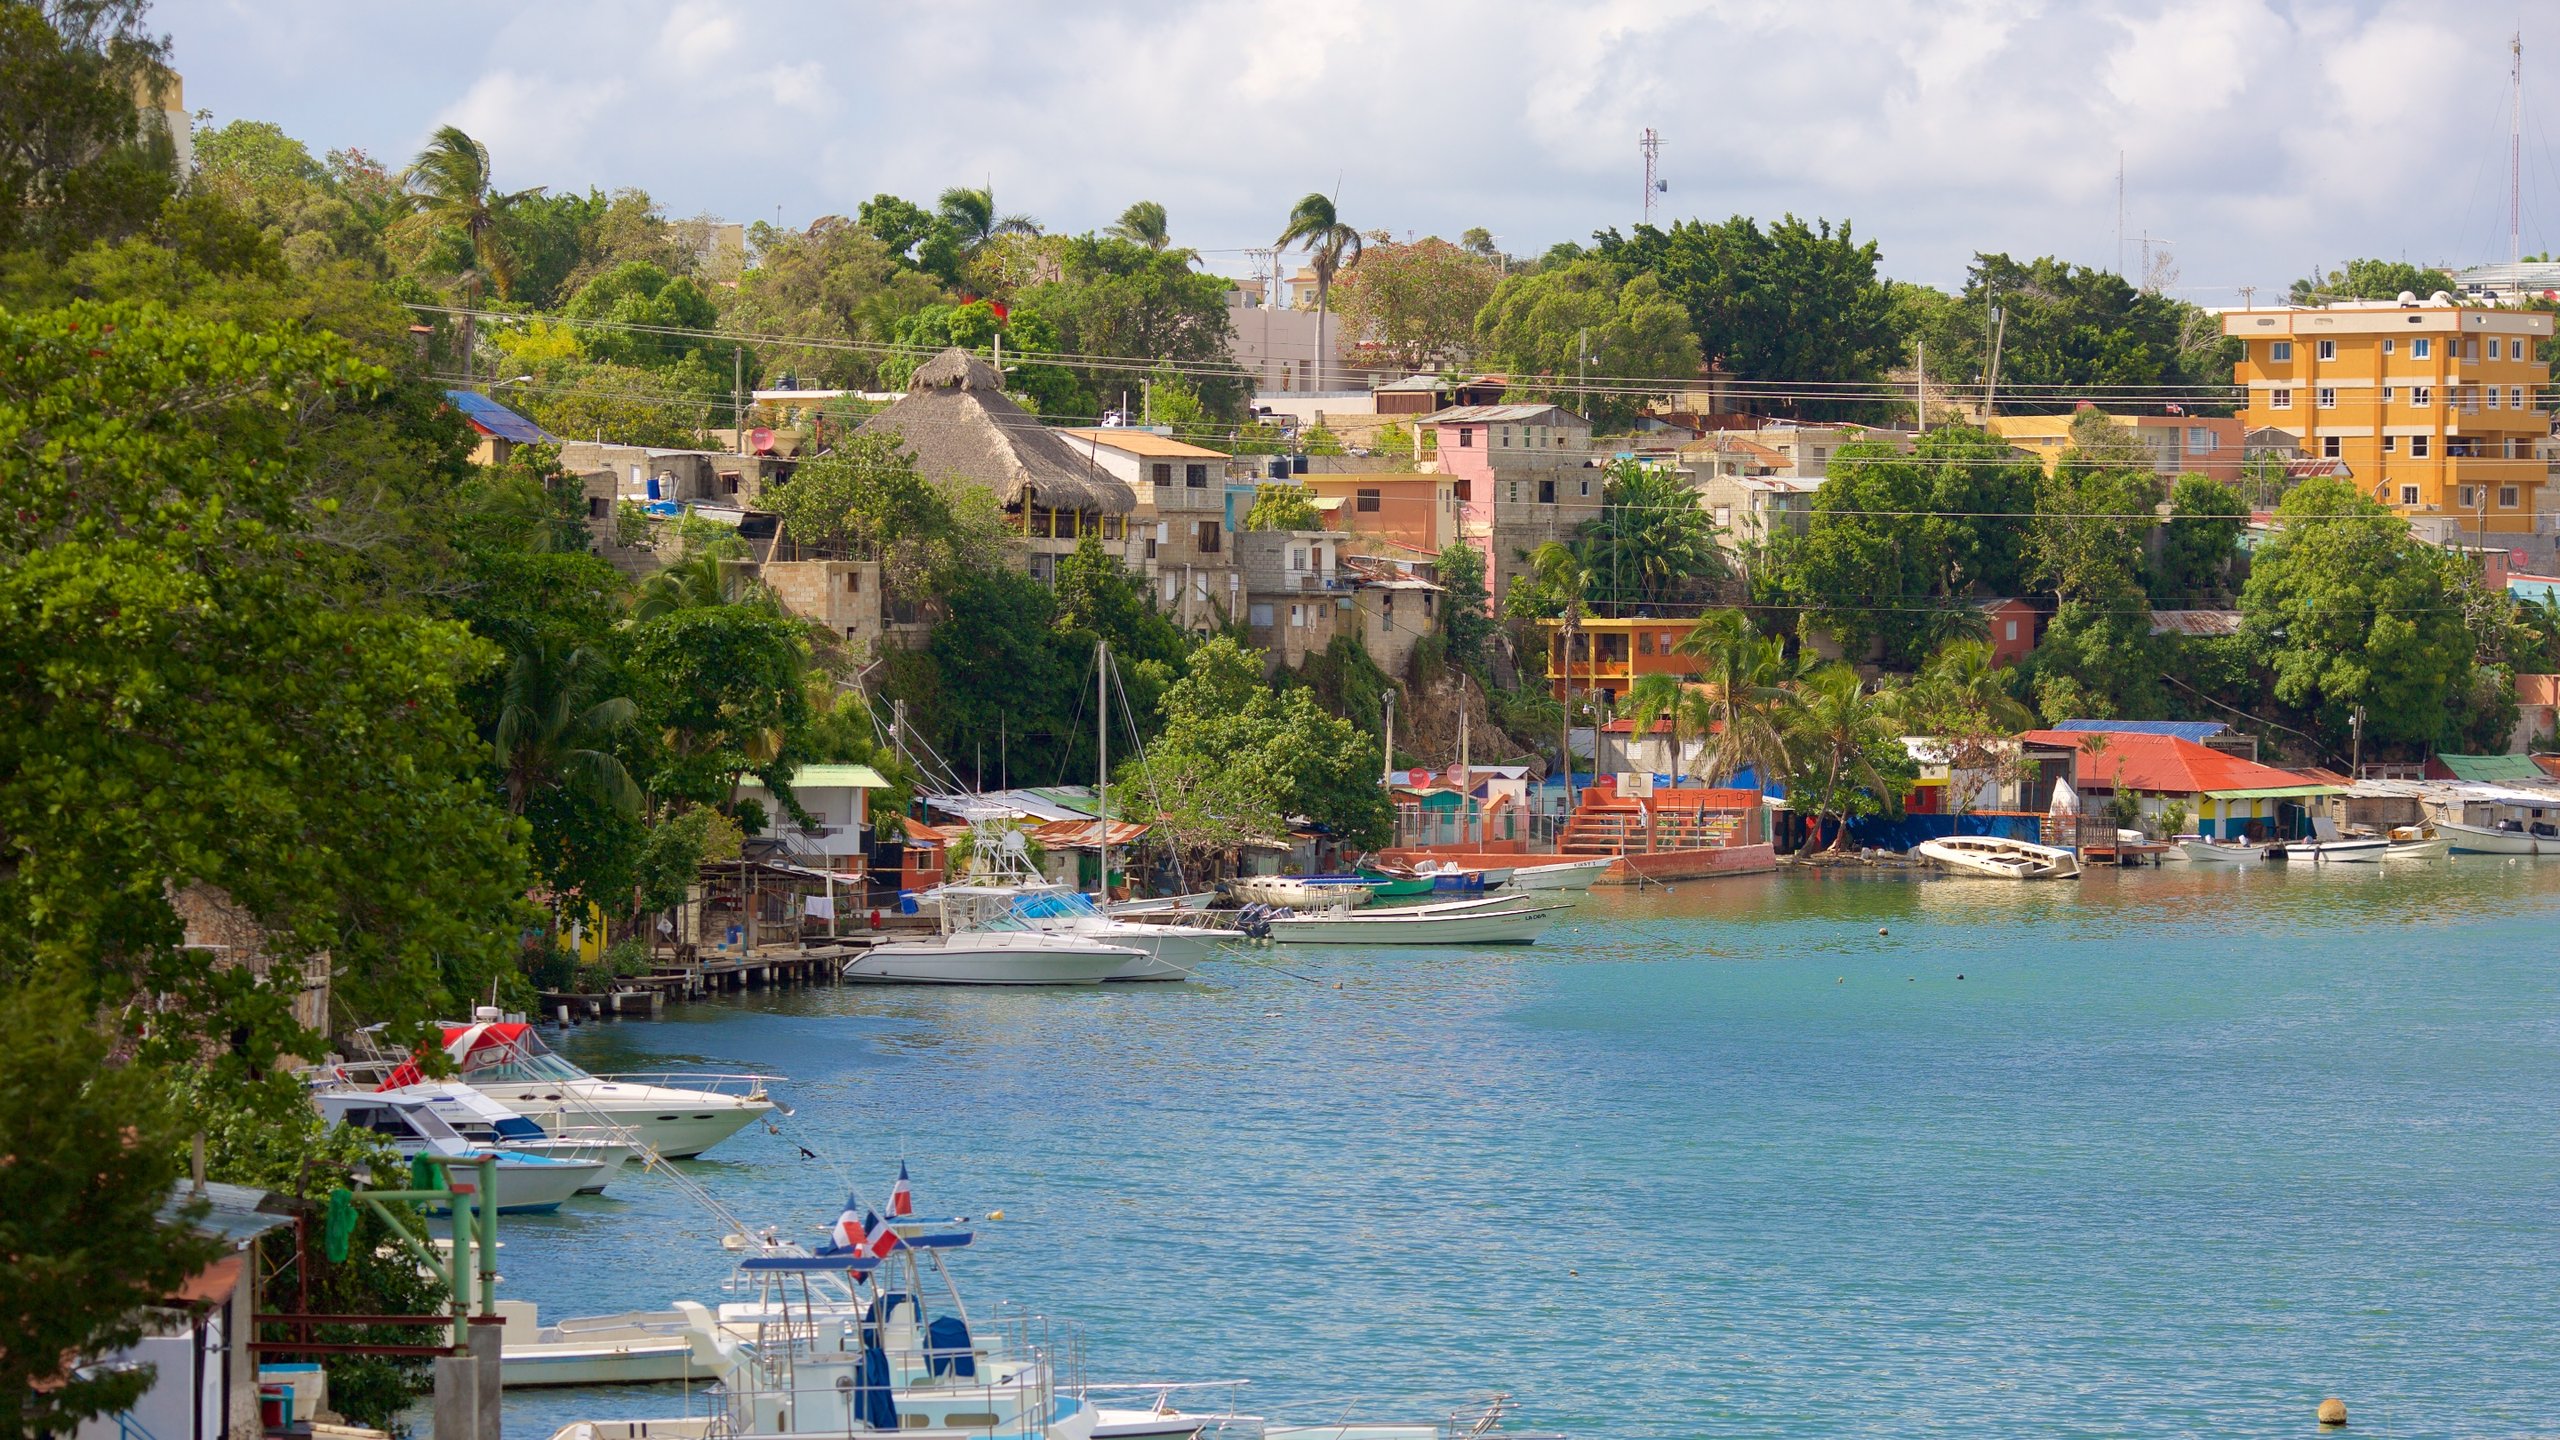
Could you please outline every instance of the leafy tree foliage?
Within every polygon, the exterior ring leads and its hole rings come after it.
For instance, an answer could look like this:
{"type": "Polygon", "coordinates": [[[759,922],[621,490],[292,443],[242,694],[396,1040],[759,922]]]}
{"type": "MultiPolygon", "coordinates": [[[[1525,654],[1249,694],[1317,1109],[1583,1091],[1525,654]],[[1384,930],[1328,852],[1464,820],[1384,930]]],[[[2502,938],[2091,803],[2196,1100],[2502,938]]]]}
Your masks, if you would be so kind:
{"type": "Polygon", "coordinates": [[[2231,573],[2239,558],[2239,542],[2246,529],[2250,507],[2236,487],[2192,473],[2178,478],[2170,493],[2171,517],[2163,532],[2159,560],[2149,580],[2153,604],[2169,608],[2214,608],[2231,600],[2231,573]]]}
{"type": "Polygon", "coordinates": [[[1708,586],[1730,574],[1724,553],[1717,543],[1715,526],[1680,472],[1627,459],[1612,462],[1606,474],[1603,510],[1576,541],[1584,566],[1595,579],[1595,600],[1621,614],[1627,607],[1661,605],[1699,598],[1708,586]]]}
{"type": "MultiPolygon", "coordinates": [[[[1016,315],[1038,318],[1053,330],[1056,340],[1049,348],[1064,355],[1141,357],[1173,363],[1194,377],[1202,404],[1221,417],[1240,417],[1249,387],[1229,356],[1229,320],[1225,303],[1226,281],[1194,271],[1186,253],[1091,235],[1038,241],[1050,277],[1024,286],[1016,294],[1016,315]]],[[[1079,386],[1078,398],[1054,397],[1060,413],[1080,417],[1100,414],[1102,398],[1131,385],[1127,371],[1062,361],[1079,386]]]]}
{"type": "Polygon", "coordinates": [[[1481,257],[1434,236],[1409,244],[1371,244],[1341,276],[1334,299],[1349,346],[1365,363],[1414,372],[1460,362],[1468,356],[1476,316],[1499,283],[1495,269],[1481,257]]]}
{"type": "MultiPolygon", "coordinates": [[[[936,281],[901,262],[895,250],[867,228],[841,217],[826,217],[797,232],[757,224],[751,234],[758,261],[741,281],[730,316],[736,327],[763,333],[869,345],[890,343],[902,318],[941,298],[936,281]]],[[[763,353],[768,370],[791,373],[811,385],[833,388],[876,388],[881,384],[880,356],[875,352],[829,346],[768,345],[763,353]]]]}
{"type": "Polygon", "coordinates": [[[2366,743],[2418,747],[2452,739],[2458,712],[2471,687],[2475,645],[2461,606],[2461,558],[2418,541],[2400,518],[2347,481],[2316,478],[2287,493],[2275,512],[2279,533],[2258,550],[2240,600],[2244,634],[2260,663],[2272,672],[2274,697],[2333,748],[2346,748],[2352,709],[2364,707],[2366,743]]]}
{"type": "Polygon", "coordinates": [[[1485,663],[1487,643],[1498,628],[1491,614],[1484,556],[1473,547],[1455,540],[1439,553],[1436,564],[1437,581],[1444,590],[1439,618],[1451,661],[1471,668],[1485,663]]]}
{"type": "Polygon", "coordinates": [[[1265,482],[1256,486],[1256,497],[1245,518],[1245,528],[1250,531],[1287,530],[1312,530],[1321,528],[1321,518],[1310,493],[1303,485],[1265,482]]]}
{"type": "Polygon", "coordinates": [[[1911,665],[1946,636],[1955,612],[1973,613],[1978,597],[2015,594],[2024,579],[2027,529],[2042,478],[2040,468],[1995,437],[1966,427],[1946,426],[1924,433],[1907,455],[1878,444],[1845,445],[1832,458],[1829,479],[1814,499],[1807,535],[1789,551],[1779,584],[1785,596],[1806,606],[1806,622],[1833,635],[1854,656],[1880,641],[1889,659],[1911,665]]]}
{"type": "Polygon", "coordinates": [[[1365,734],[1348,721],[1325,712],[1312,688],[1294,685],[1283,696],[1266,685],[1261,656],[1220,635],[1193,650],[1185,674],[1168,688],[1159,704],[1164,729],[1143,757],[1131,757],[1114,781],[1164,808],[1169,829],[1184,843],[1201,849],[1284,837],[1289,816],[1305,815],[1353,847],[1372,848],[1387,841],[1393,821],[1378,775],[1379,758],[1365,734]]]}
{"type": "Polygon", "coordinates": [[[1641,398],[1620,394],[1583,394],[1574,387],[1577,374],[1687,381],[1698,376],[1702,352],[1686,311],[1655,276],[1602,259],[1583,259],[1503,280],[1476,319],[1476,336],[1481,354],[1509,369],[1516,396],[1551,400],[1588,415],[1599,429],[1619,428],[1631,422],[1641,398]]]}
{"type": "MultiPolygon", "coordinates": [[[[1854,667],[1835,662],[1815,670],[1800,683],[1788,749],[1790,805],[1813,822],[1807,838],[1808,849],[1820,840],[1826,819],[1844,821],[1864,815],[1899,813],[1901,798],[1917,775],[1917,767],[1901,742],[1898,696],[1870,690],[1854,667]]],[[[1845,823],[1834,833],[1833,848],[1848,846],[1845,823]]]]}
{"type": "Polygon", "coordinates": [[[2038,487],[2037,516],[2028,541],[2035,576],[2063,603],[2078,601],[2113,607],[2140,606],[2145,542],[2155,528],[2161,486],[2146,450],[2094,410],[2079,417],[2072,427],[2074,445],[2038,487]]]}
{"type": "Polygon", "coordinates": [[[692,279],[672,275],[651,261],[627,261],[590,279],[571,298],[563,312],[572,320],[602,323],[577,332],[583,348],[591,360],[654,369],[696,357],[707,358],[712,342],[703,336],[662,332],[706,332],[720,320],[714,303],[692,279]],[[647,327],[644,331],[617,327],[647,327]]]}
{"type": "Polygon", "coordinates": [[[136,97],[164,95],[172,82],[161,67],[168,45],[144,29],[145,0],[53,0],[0,6],[0,251],[27,249],[53,262],[95,241],[121,239],[146,229],[174,189],[174,152],[154,109],[146,120],[136,97]]]}
{"type": "MultiPolygon", "coordinates": [[[[1687,313],[1705,359],[1725,364],[1741,380],[1859,383],[1877,380],[1904,352],[1889,296],[1877,276],[1878,246],[1855,241],[1847,221],[1834,230],[1828,219],[1808,223],[1790,214],[1764,231],[1753,218],[1737,215],[1718,225],[1692,220],[1661,229],[1643,224],[1623,240],[1614,229],[1595,236],[1601,257],[1638,274],[1652,275],[1687,313]]],[[[1777,402],[1787,413],[1836,417],[1855,407],[1847,402],[1809,402],[1790,396],[1777,402]]]]}
{"type": "Polygon", "coordinates": [[[2400,261],[2362,258],[2349,261],[2343,268],[2295,280],[2289,290],[2288,303],[2299,306],[2324,304],[2336,300],[2391,300],[2405,292],[2424,300],[2437,291],[2456,292],[2458,287],[2450,275],[2441,270],[2400,261]]]}
{"type": "MultiPolygon", "coordinates": [[[[2169,387],[2229,385],[2235,352],[2213,316],[2166,295],[2136,289],[2112,272],[2090,269],[2047,256],[2020,262],[2004,254],[1976,255],[1962,297],[1929,297],[1897,291],[1905,321],[1923,327],[1912,333],[1926,345],[1930,372],[1939,384],[1983,384],[1996,334],[1999,342],[1998,387],[2002,408],[2033,407],[2068,409],[2076,393],[2114,388],[2158,391],[2169,387]],[[2003,318],[1995,328],[1991,314],[1995,306],[2003,318]]],[[[2197,400],[2186,407],[2200,414],[2209,407],[2197,400]]]]}
{"type": "Polygon", "coordinates": [[[809,711],[801,676],[808,652],[801,626],[764,603],[689,606],[638,625],[631,636],[629,661],[645,710],[669,733],[658,770],[647,783],[654,796],[725,806],[741,776],[753,773],[776,798],[789,802],[789,778],[804,757],[799,744],[809,711]]]}

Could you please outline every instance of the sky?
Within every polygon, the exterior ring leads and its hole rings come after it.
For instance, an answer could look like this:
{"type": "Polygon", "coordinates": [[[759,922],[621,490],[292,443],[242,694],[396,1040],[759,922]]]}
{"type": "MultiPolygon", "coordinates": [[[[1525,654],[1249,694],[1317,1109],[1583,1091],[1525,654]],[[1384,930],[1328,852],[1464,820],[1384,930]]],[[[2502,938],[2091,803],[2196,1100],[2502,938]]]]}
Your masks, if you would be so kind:
{"type": "Polygon", "coordinates": [[[2456,265],[2506,257],[2511,31],[2524,31],[2524,253],[2560,250],[2560,8],[2499,3],[2039,0],[1399,0],[1390,4],[932,1],[924,4],[594,0],[392,6],[328,0],[158,0],[150,24],[171,36],[190,109],[277,123],[318,152],[355,145],[396,166],[439,124],[456,123],[489,146],[501,188],[644,188],[670,213],[803,225],[887,190],[928,204],[946,185],[992,183],[999,207],[1069,233],[1103,227],[1138,198],[1165,204],[1175,239],[1221,273],[1244,274],[1299,195],[1325,190],[1352,224],[1405,237],[1487,228],[1515,255],[1643,219],[1641,132],[1660,133],[1658,219],[1821,216],[1879,242],[1886,275],[1954,288],[1977,250],[2061,257],[2138,276],[2147,233],[2176,293],[2217,306],[2362,254],[2456,265]]]}

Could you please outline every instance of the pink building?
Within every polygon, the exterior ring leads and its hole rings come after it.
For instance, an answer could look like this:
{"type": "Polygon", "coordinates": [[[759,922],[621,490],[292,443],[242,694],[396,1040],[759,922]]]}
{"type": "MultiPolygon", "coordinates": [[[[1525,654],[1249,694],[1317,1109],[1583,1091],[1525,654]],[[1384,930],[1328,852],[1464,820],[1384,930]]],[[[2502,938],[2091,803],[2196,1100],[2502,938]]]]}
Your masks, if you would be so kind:
{"type": "Polygon", "coordinates": [[[1598,513],[1602,487],[1591,444],[1590,422],[1551,403],[1452,406],[1417,421],[1434,426],[1438,471],[1456,480],[1461,538],[1485,557],[1489,597],[1496,605],[1525,563],[1519,557],[1545,540],[1567,538],[1580,524],[1598,513]]]}

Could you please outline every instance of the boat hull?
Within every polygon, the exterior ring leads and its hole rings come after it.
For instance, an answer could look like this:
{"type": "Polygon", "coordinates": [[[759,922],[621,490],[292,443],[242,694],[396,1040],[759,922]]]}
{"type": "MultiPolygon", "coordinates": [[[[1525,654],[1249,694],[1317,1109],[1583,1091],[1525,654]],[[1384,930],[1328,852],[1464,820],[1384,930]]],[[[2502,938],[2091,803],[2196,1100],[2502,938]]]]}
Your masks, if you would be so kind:
{"type": "Polygon", "coordinates": [[[2379,839],[2288,843],[2281,852],[2281,858],[2288,864],[2310,863],[2316,865],[2351,863],[2380,863],[2385,857],[2390,843],[2379,839]]]}
{"type": "Polygon", "coordinates": [[[2198,840],[2181,842],[2177,852],[2192,863],[2243,866],[2257,866],[2267,863],[2266,847],[2251,845],[2227,845],[2198,840]]]}
{"type": "Polygon", "coordinates": [[[1516,907],[1471,909],[1458,913],[1385,912],[1358,916],[1308,916],[1274,917],[1270,922],[1272,938],[1279,943],[1352,946],[1401,945],[1516,944],[1532,943],[1548,928],[1560,906],[1516,907]]]}
{"type": "Polygon", "coordinates": [[[2015,881],[2076,878],[2079,873],[2078,857],[2068,850],[2017,841],[1980,837],[1952,837],[1922,842],[1911,852],[1958,874],[2015,881]]]}
{"type": "Polygon", "coordinates": [[[2522,831],[2509,831],[2439,820],[2435,827],[2450,844],[2451,852],[2538,856],[2543,855],[2560,855],[2560,838],[2538,836],[2522,831]]]}
{"type": "Polygon", "coordinates": [[[1370,886],[1358,883],[1314,883],[1298,878],[1263,876],[1240,878],[1229,883],[1230,893],[1239,904],[1259,904],[1299,909],[1356,908],[1368,905],[1375,894],[1370,886]]]}
{"type": "Polygon", "coordinates": [[[1510,892],[1541,891],[1587,892],[1614,863],[1614,857],[1597,857],[1589,859],[1515,867],[1504,887],[1510,892]]]}
{"type": "Polygon", "coordinates": [[[2453,849],[2451,839],[2439,837],[2431,839],[2391,842],[2385,853],[2385,860],[2430,860],[2447,858],[2453,849]]]}
{"type": "Polygon", "coordinates": [[[764,1098],[592,1079],[569,1083],[519,1080],[470,1081],[482,1093],[551,1132],[585,1126],[605,1126],[626,1131],[665,1159],[693,1158],[769,1113],[775,1106],[764,1098]]]}
{"type": "Polygon", "coordinates": [[[1135,962],[1156,958],[1125,946],[1073,943],[1062,937],[1043,937],[1041,943],[1007,944],[1013,936],[976,934],[953,938],[950,943],[896,942],[879,945],[848,963],[842,973],[846,981],[868,983],[1003,986],[1097,985],[1135,962]]]}

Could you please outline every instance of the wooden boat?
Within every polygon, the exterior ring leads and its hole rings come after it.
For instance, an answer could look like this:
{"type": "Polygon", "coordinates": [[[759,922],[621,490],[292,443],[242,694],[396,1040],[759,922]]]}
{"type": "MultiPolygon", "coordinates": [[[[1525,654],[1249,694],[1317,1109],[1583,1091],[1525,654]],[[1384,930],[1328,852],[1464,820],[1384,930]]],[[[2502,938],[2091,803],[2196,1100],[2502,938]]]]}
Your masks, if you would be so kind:
{"type": "Polygon", "coordinates": [[[1986,836],[1952,836],[1920,843],[1912,852],[1955,872],[1968,875],[2013,880],[2076,878],[2080,873],[2078,857],[2071,850],[2003,838],[1986,836]]]}
{"type": "Polygon", "coordinates": [[[1435,885],[1431,876],[1411,873],[1400,874],[1364,867],[1354,873],[1362,880],[1371,884],[1373,896],[1378,899],[1408,898],[1432,893],[1435,885]]]}
{"type": "Polygon", "coordinates": [[[1255,876],[1238,878],[1228,883],[1229,894],[1240,904],[1258,904],[1297,909],[1350,909],[1365,906],[1375,897],[1373,887],[1352,877],[1255,876]]]}

